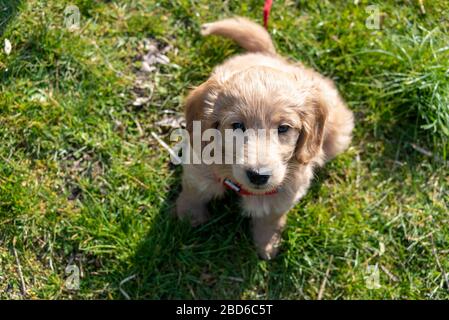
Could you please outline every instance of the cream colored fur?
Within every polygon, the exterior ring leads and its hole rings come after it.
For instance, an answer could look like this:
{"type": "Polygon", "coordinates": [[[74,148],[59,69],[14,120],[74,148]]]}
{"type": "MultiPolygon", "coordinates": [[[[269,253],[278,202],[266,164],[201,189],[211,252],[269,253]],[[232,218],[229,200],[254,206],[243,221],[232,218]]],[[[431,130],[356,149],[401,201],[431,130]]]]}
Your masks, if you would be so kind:
{"type": "Polygon", "coordinates": [[[208,80],[190,93],[185,104],[187,130],[192,131],[192,121],[201,121],[203,129],[216,127],[220,130],[230,128],[232,121],[238,120],[244,122],[248,128],[261,129],[272,129],[286,122],[291,128],[274,146],[271,154],[265,156],[252,166],[267,166],[274,172],[265,189],[254,188],[244,177],[243,172],[249,167],[242,165],[212,164],[184,165],[183,189],[177,201],[177,215],[181,218],[189,218],[194,226],[203,223],[210,217],[206,205],[211,199],[223,196],[225,189],[217,180],[217,176],[221,178],[228,177],[234,179],[246,189],[261,195],[241,197],[241,205],[244,213],[253,219],[253,237],[260,256],[266,259],[272,259],[277,253],[287,213],[306,193],[312,179],[315,166],[320,166],[346,149],[350,143],[353,126],[353,115],[340,96],[331,80],[298,63],[293,63],[276,54],[272,41],[268,33],[260,26],[244,18],[234,18],[206,24],[202,28],[202,35],[221,35],[232,39],[250,52],[232,57],[216,68],[208,80]],[[275,195],[263,195],[268,189],[278,189],[275,195]]]}

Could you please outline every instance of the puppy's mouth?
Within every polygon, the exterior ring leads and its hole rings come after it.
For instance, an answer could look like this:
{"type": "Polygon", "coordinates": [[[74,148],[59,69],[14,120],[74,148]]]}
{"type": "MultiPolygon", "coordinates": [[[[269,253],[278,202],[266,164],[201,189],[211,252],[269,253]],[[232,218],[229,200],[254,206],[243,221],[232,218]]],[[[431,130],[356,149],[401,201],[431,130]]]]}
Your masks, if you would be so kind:
{"type": "Polygon", "coordinates": [[[280,187],[269,183],[264,185],[255,185],[251,183],[245,182],[247,183],[242,183],[236,179],[234,181],[243,189],[254,194],[258,194],[263,195],[269,193],[276,192],[280,187]]]}
{"type": "Polygon", "coordinates": [[[271,191],[275,189],[277,189],[273,186],[263,186],[251,185],[251,189],[255,190],[256,191],[262,192],[271,191]]]}

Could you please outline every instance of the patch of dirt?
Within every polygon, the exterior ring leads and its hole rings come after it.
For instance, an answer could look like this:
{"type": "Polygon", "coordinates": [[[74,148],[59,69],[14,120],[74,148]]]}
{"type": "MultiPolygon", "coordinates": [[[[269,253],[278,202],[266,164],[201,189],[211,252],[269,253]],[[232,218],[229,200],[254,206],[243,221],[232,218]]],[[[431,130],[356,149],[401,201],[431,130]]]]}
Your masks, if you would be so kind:
{"type": "Polygon", "coordinates": [[[150,81],[150,75],[159,71],[160,65],[166,65],[170,63],[170,60],[167,55],[170,51],[178,51],[169,44],[164,44],[153,39],[144,39],[138,46],[136,55],[133,61],[139,61],[141,66],[140,69],[135,69],[136,78],[133,89],[133,94],[135,98],[132,105],[137,108],[142,107],[150,103],[155,87],[154,82],[150,81]]]}
{"type": "MultiPolygon", "coordinates": [[[[135,112],[146,108],[151,105],[154,93],[158,91],[157,82],[157,78],[162,74],[161,67],[171,63],[170,59],[167,55],[177,55],[178,50],[170,44],[160,42],[154,39],[143,39],[137,47],[137,53],[134,59],[135,62],[139,62],[140,68],[135,67],[134,71],[136,78],[132,91],[133,100],[130,102],[135,112]]],[[[154,131],[163,137],[166,142],[172,130],[185,127],[185,120],[183,114],[174,110],[164,109],[155,114],[151,114],[149,118],[140,118],[136,116],[135,120],[137,127],[141,134],[141,138],[147,140],[150,148],[163,150],[160,144],[154,139],[149,137],[150,132],[154,131]]]]}

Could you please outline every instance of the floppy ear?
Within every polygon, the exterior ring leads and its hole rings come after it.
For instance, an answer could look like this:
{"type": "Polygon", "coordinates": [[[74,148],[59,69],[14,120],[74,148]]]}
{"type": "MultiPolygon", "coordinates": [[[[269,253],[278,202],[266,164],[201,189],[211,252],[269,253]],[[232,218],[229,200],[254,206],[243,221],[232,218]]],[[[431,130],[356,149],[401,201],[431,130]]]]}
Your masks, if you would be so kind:
{"type": "MultiPolygon", "coordinates": [[[[196,141],[201,141],[201,136],[205,130],[209,129],[214,127],[214,120],[211,119],[215,100],[217,93],[217,84],[215,80],[209,79],[191,92],[190,93],[185,103],[185,108],[186,128],[189,133],[190,139],[190,145],[193,146],[193,139],[200,139],[196,141]],[[201,135],[200,137],[194,137],[194,122],[201,124],[201,131],[196,133],[201,135]]],[[[206,143],[204,141],[200,144],[206,143]]]]}
{"type": "Polygon", "coordinates": [[[298,139],[296,149],[296,158],[300,164],[307,164],[313,160],[321,163],[324,155],[322,145],[323,147],[324,133],[327,118],[328,110],[323,99],[320,94],[317,94],[312,103],[309,110],[302,112],[303,124],[302,130],[298,139]]]}
{"type": "Polygon", "coordinates": [[[213,102],[215,95],[216,82],[210,79],[202,84],[191,92],[187,98],[185,105],[186,128],[189,133],[192,144],[193,135],[193,131],[194,121],[199,121],[201,125],[201,134],[206,130],[213,127],[214,123],[210,116],[213,111],[213,102]]]}

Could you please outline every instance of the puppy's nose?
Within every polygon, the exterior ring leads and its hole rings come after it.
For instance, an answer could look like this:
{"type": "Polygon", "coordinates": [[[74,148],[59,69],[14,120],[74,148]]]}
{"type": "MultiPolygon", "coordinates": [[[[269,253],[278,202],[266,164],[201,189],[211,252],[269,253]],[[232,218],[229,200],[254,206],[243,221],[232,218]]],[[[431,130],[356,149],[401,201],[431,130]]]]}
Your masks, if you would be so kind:
{"type": "Polygon", "coordinates": [[[270,175],[266,174],[261,174],[258,172],[250,169],[246,171],[247,177],[249,178],[250,182],[254,184],[255,185],[262,185],[266,184],[270,177],[270,175]]]}

